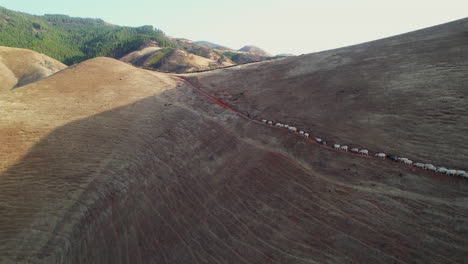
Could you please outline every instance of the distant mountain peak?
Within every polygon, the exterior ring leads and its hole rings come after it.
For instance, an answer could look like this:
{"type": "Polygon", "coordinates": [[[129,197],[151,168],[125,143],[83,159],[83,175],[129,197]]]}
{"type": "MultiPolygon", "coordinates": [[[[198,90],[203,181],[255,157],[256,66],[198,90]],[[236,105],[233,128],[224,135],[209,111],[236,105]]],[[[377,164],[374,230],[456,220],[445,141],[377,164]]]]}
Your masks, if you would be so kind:
{"type": "Polygon", "coordinates": [[[240,51],[252,53],[263,56],[268,57],[269,57],[273,56],[262,49],[256,46],[252,45],[247,45],[238,50],[240,51]]]}

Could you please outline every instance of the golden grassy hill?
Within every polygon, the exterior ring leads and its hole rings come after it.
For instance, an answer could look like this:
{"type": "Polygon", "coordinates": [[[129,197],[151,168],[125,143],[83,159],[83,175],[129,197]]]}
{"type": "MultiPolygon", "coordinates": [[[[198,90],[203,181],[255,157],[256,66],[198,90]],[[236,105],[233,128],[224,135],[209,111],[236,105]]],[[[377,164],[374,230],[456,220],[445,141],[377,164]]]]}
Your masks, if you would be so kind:
{"type": "Polygon", "coordinates": [[[234,65],[230,60],[212,52],[205,57],[196,55],[181,49],[152,47],[147,47],[140,50],[128,54],[119,60],[141,67],[145,67],[167,72],[175,72],[177,73],[190,72],[202,70],[206,70],[234,65]]]}
{"type": "Polygon", "coordinates": [[[39,80],[66,68],[67,66],[60,62],[45,55],[30,50],[17,48],[4,47],[0,47],[0,91],[8,90],[9,89],[22,86],[39,80]]]}

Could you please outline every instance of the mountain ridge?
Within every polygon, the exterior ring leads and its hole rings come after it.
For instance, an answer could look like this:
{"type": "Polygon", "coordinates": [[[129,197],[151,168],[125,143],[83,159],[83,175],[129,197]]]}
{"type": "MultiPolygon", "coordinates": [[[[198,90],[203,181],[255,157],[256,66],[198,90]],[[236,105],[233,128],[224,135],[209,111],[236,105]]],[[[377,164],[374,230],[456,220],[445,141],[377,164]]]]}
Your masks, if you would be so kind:
{"type": "MultiPolygon", "coordinates": [[[[231,63],[240,64],[255,61],[260,61],[273,58],[257,54],[246,54],[220,46],[214,47],[185,39],[168,37],[160,30],[149,25],[138,27],[129,27],[113,25],[108,23],[101,19],[72,17],[58,14],[47,14],[40,16],[17,12],[0,7],[0,46],[5,46],[30,49],[43,53],[68,65],[81,62],[94,57],[105,56],[119,59],[133,52],[142,51],[150,42],[154,46],[176,50],[176,56],[162,58],[169,63],[161,63],[155,68],[164,67],[160,70],[173,70],[177,72],[200,70],[223,67],[231,63]],[[208,63],[197,56],[212,60],[208,63]],[[199,66],[197,62],[202,62],[199,66]]],[[[169,52],[165,56],[170,56],[169,52]]]]}

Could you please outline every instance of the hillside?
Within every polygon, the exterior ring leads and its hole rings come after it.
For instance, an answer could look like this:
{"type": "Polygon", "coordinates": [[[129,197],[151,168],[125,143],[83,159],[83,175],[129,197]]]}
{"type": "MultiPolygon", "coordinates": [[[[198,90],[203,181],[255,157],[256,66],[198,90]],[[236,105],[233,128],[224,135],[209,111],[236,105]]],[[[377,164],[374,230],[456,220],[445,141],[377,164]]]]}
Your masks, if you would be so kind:
{"type": "Polygon", "coordinates": [[[219,50],[223,50],[230,49],[226,47],[218,44],[207,41],[196,41],[195,43],[202,45],[208,46],[214,48],[218,49],[219,50]]]}
{"type": "MultiPolygon", "coordinates": [[[[382,159],[349,153],[322,146],[287,130],[265,125],[260,120],[265,118],[297,126],[332,143],[336,142],[406,155],[414,159],[454,168],[466,168],[467,117],[463,110],[467,109],[466,68],[468,19],[346,48],[199,73],[175,75],[139,69],[115,59],[97,58],[80,63],[32,84],[0,93],[0,253],[0,263],[308,263],[464,263],[468,241],[468,179],[438,174],[382,159]]],[[[148,54],[165,48],[146,47],[148,54]]]]}
{"type": "Polygon", "coordinates": [[[224,70],[194,75],[189,78],[208,92],[218,96],[234,107],[260,119],[264,118],[294,124],[301,128],[312,131],[312,135],[342,144],[364,146],[372,150],[404,155],[414,160],[467,170],[468,150],[465,145],[468,128],[468,117],[465,113],[468,108],[467,70],[468,38],[465,33],[468,29],[468,19],[359,45],[317,53],[242,66],[224,70]]]}
{"type": "Polygon", "coordinates": [[[14,48],[2,47],[0,45],[0,92],[6,90],[22,86],[34,82],[66,68],[67,66],[47,56],[30,50],[14,48]]]}
{"type": "MultiPolygon", "coordinates": [[[[167,63],[160,63],[153,67],[158,70],[180,72],[186,72],[211,69],[269,59],[269,57],[253,53],[240,52],[219,46],[214,47],[203,43],[198,43],[184,39],[168,37],[160,30],[148,25],[139,27],[127,27],[112,25],[100,19],[70,17],[66,15],[54,15],[48,14],[41,16],[30,15],[25,13],[17,12],[0,7],[0,46],[4,46],[30,49],[47,55],[68,65],[81,62],[88,59],[100,56],[110,57],[119,59],[131,53],[136,52],[130,57],[134,57],[144,49],[148,47],[147,43],[154,43],[153,46],[177,50],[174,56],[166,58],[167,63]],[[208,59],[209,61],[199,58],[201,57],[208,59]]],[[[138,59],[139,63],[144,59],[138,59]]]]}
{"type": "Polygon", "coordinates": [[[205,44],[208,42],[194,42],[188,39],[174,38],[168,38],[175,44],[176,48],[160,48],[157,44],[149,45],[143,45],[140,49],[128,54],[120,59],[125,62],[130,63],[136,66],[150,68],[156,70],[165,72],[184,73],[199,71],[209,70],[231,66],[238,64],[243,64],[268,60],[274,59],[277,57],[268,57],[252,52],[238,51],[220,46],[205,44]]]}
{"type": "Polygon", "coordinates": [[[175,47],[175,45],[165,37],[163,32],[150,26],[144,26],[135,28],[118,26],[109,24],[100,19],[82,18],[76,18],[63,15],[52,15],[36,16],[10,10],[0,7],[0,46],[4,46],[31,49],[32,50],[43,53],[68,65],[99,56],[105,56],[118,58],[128,53],[138,49],[148,40],[156,41],[161,46],[175,47]]]}
{"type": "Polygon", "coordinates": [[[221,67],[235,65],[227,59],[223,60],[218,58],[218,60],[207,58],[193,54],[181,49],[167,48],[149,47],[138,51],[133,52],[120,59],[120,60],[136,66],[154,69],[165,72],[171,72],[180,73],[214,69],[221,67]]]}

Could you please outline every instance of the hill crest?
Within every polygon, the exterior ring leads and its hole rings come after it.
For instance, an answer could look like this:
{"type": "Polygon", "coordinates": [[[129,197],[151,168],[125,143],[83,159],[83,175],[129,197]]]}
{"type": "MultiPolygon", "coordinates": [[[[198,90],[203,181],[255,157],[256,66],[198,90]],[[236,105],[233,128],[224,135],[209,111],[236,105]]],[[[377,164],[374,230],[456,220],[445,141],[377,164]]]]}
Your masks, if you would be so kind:
{"type": "Polygon", "coordinates": [[[4,47],[0,46],[0,91],[20,87],[49,76],[68,67],[60,62],[43,54],[38,53],[30,50],[18,48],[4,47]]]}

